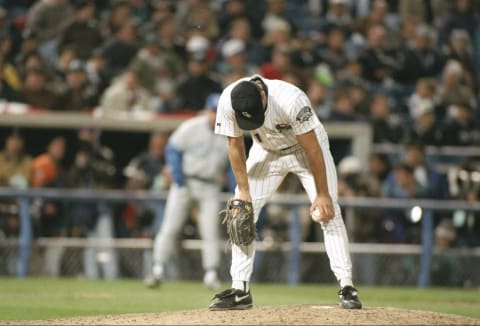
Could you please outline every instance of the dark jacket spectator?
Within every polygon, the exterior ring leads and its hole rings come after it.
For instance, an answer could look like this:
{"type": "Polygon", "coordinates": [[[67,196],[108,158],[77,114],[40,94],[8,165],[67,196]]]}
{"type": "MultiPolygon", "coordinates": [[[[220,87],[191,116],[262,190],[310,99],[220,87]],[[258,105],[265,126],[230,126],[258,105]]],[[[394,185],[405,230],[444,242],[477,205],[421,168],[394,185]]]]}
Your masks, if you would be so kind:
{"type": "Polygon", "coordinates": [[[393,78],[394,74],[400,69],[400,63],[391,50],[387,49],[386,44],[386,33],[384,27],[378,25],[371,27],[368,31],[368,41],[367,46],[360,55],[359,60],[363,67],[363,77],[369,81],[375,83],[381,83],[389,79],[393,78]]]}
{"type": "Polygon", "coordinates": [[[101,50],[106,62],[106,70],[110,78],[110,79],[118,75],[127,68],[131,61],[138,52],[136,26],[131,22],[125,22],[121,28],[119,29],[114,38],[105,45],[101,50]]]}
{"type": "Polygon", "coordinates": [[[448,10],[443,18],[440,23],[440,35],[439,35],[441,44],[447,44],[450,36],[451,32],[456,29],[462,29],[468,31],[471,39],[474,39],[476,30],[480,22],[480,18],[476,11],[473,8],[473,1],[468,0],[464,0],[458,1],[454,1],[454,7],[452,10],[448,10]]]}
{"type": "Polygon", "coordinates": [[[59,95],[59,99],[55,105],[55,110],[72,111],[86,111],[94,108],[98,104],[99,94],[97,93],[95,88],[90,85],[86,75],[85,66],[79,61],[72,61],[66,73],[66,78],[67,88],[59,95]]]}
{"type": "Polygon", "coordinates": [[[474,117],[473,111],[471,107],[468,103],[460,102],[461,103],[454,104],[449,107],[448,117],[443,134],[443,140],[442,144],[456,146],[476,146],[480,145],[480,126],[478,122],[474,117]]]}
{"type": "Polygon", "coordinates": [[[406,140],[408,142],[412,142],[421,143],[427,145],[440,145],[442,137],[441,133],[434,109],[434,103],[429,100],[423,100],[418,102],[416,107],[412,111],[414,114],[412,123],[408,125],[406,140]]]}
{"type": "Polygon", "coordinates": [[[55,92],[49,89],[48,84],[48,77],[46,72],[41,68],[32,68],[26,72],[26,75],[24,81],[24,86],[22,92],[22,98],[24,102],[32,106],[37,108],[48,109],[53,109],[57,102],[58,96],[55,92]]]}
{"type": "Polygon", "coordinates": [[[416,34],[414,40],[406,45],[402,51],[400,57],[401,67],[395,75],[395,80],[396,80],[402,83],[413,84],[420,78],[429,77],[436,77],[440,74],[444,64],[444,60],[439,51],[432,46],[431,31],[425,25],[419,25],[416,29],[416,34]]]}
{"type": "Polygon", "coordinates": [[[93,51],[95,49],[101,45],[103,39],[98,24],[94,19],[96,10],[94,1],[88,0],[80,1],[76,4],[74,18],[67,25],[61,33],[59,37],[57,48],[59,50],[66,46],[75,46],[78,57],[82,60],[87,60],[93,51]]]}
{"type": "Polygon", "coordinates": [[[370,106],[370,119],[373,130],[373,139],[374,143],[399,143],[403,136],[403,129],[401,123],[401,118],[395,114],[391,113],[390,102],[391,101],[386,94],[378,93],[373,96],[370,106]]]}
{"type": "Polygon", "coordinates": [[[176,90],[176,103],[173,107],[178,110],[185,110],[198,111],[203,109],[205,101],[209,94],[214,93],[221,92],[222,88],[221,84],[208,75],[208,70],[209,66],[204,54],[198,53],[197,54],[193,54],[188,64],[188,76],[181,82],[179,84],[176,90]]]}

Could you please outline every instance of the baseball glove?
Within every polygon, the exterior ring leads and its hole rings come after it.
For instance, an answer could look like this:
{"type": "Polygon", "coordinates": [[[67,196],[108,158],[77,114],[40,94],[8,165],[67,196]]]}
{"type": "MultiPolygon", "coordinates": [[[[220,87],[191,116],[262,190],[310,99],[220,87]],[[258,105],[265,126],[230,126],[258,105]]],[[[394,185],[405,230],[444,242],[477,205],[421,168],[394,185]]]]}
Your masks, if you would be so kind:
{"type": "Polygon", "coordinates": [[[223,219],[222,224],[226,224],[230,242],[236,245],[248,245],[252,243],[256,236],[256,229],[255,227],[252,203],[237,199],[230,199],[227,204],[226,209],[221,211],[219,215],[223,215],[223,219]]]}

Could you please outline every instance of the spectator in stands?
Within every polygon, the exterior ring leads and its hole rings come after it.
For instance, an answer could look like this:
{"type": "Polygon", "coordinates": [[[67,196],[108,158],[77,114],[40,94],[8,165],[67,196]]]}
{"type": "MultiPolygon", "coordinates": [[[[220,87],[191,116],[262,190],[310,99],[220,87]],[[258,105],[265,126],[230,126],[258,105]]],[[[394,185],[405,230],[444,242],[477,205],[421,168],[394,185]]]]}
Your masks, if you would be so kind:
{"type": "MultiPolygon", "coordinates": [[[[109,189],[113,187],[113,157],[107,160],[102,155],[95,132],[86,129],[79,132],[79,146],[76,154],[74,163],[67,174],[68,186],[74,188],[98,190],[99,189],[109,189]]],[[[99,239],[106,240],[111,240],[114,236],[113,210],[110,205],[103,203],[74,203],[71,208],[73,227],[72,232],[74,236],[84,236],[94,241],[99,239]]],[[[89,278],[96,279],[102,275],[105,279],[113,279],[118,276],[117,255],[115,251],[111,248],[98,248],[90,244],[83,252],[83,261],[85,276],[89,278]],[[102,273],[99,270],[101,267],[102,273]]],[[[107,148],[108,152],[112,152],[107,148]]]]}
{"type": "Polygon", "coordinates": [[[187,39],[194,35],[200,35],[205,36],[208,40],[212,41],[217,39],[220,32],[217,24],[217,20],[213,11],[208,4],[208,0],[191,0],[178,3],[178,10],[176,13],[178,26],[184,28],[183,33],[187,35],[187,39]]]}
{"type": "Polygon", "coordinates": [[[180,82],[175,92],[176,96],[176,103],[173,109],[180,110],[199,111],[203,109],[207,96],[212,93],[221,92],[222,85],[212,77],[209,72],[209,65],[207,61],[206,54],[201,52],[190,54],[190,58],[188,64],[188,75],[184,80],[180,82]]]}
{"type": "Polygon", "coordinates": [[[249,76],[255,73],[257,69],[256,67],[249,64],[247,60],[247,56],[245,43],[242,40],[233,38],[223,43],[221,52],[224,59],[217,64],[217,71],[223,75],[233,74],[237,74],[243,76],[249,76]]]}
{"type": "Polygon", "coordinates": [[[443,219],[437,226],[435,229],[435,245],[436,253],[432,258],[430,274],[431,280],[431,284],[435,286],[462,286],[463,284],[464,275],[461,261],[458,256],[449,254],[450,249],[453,247],[456,237],[456,231],[450,219],[443,219]]]}
{"type": "Polygon", "coordinates": [[[109,16],[104,22],[103,26],[101,28],[104,39],[110,39],[116,36],[120,29],[122,29],[126,22],[132,20],[132,10],[131,5],[129,1],[116,1],[112,3],[111,2],[109,16]]]}
{"type": "MultiPolygon", "coordinates": [[[[136,191],[147,191],[155,193],[167,190],[170,183],[170,177],[165,165],[165,148],[168,138],[166,134],[160,133],[152,133],[149,141],[148,150],[134,157],[128,164],[123,171],[123,173],[127,179],[125,189],[136,191]]],[[[146,237],[151,238],[157,231],[160,225],[163,214],[164,203],[136,203],[132,202],[126,204],[122,212],[126,235],[134,237],[146,237]]]]}
{"type": "MultiPolygon", "coordinates": [[[[480,199],[480,180],[479,176],[480,166],[480,162],[478,158],[469,158],[461,165],[452,167],[449,172],[449,186],[451,198],[462,200],[466,200],[471,203],[478,203],[480,199]]],[[[455,212],[453,219],[457,228],[457,234],[458,236],[456,244],[459,246],[467,246],[471,247],[480,246],[480,217],[478,213],[460,210],[455,212]]]]}
{"type": "Polygon", "coordinates": [[[425,197],[440,199],[446,199],[449,195],[448,184],[446,178],[436,170],[436,169],[426,162],[424,146],[420,143],[410,143],[405,146],[405,152],[404,154],[405,162],[411,166],[414,170],[414,175],[415,179],[426,191],[425,197]]]}
{"type": "Polygon", "coordinates": [[[467,31],[459,29],[452,31],[449,39],[449,43],[443,47],[443,54],[447,61],[452,60],[459,62],[463,68],[465,83],[472,88],[476,87],[477,82],[475,72],[475,60],[471,40],[469,35],[467,31]]]}
{"type": "Polygon", "coordinates": [[[413,40],[405,45],[402,50],[401,69],[395,74],[395,79],[403,84],[412,85],[420,78],[429,77],[435,78],[439,75],[443,67],[444,61],[438,50],[433,47],[432,37],[430,28],[425,25],[418,25],[415,32],[415,36],[413,40]]]}
{"type": "Polygon", "coordinates": [[[177,56],[185,62],[187,61],[187,56],[185,46],[183,42],[183,38],[180,36],[180,32],[177,27],[176,22],[173,16],[166,16],[158,22],[155,31],[156,36],[162,51],[168,53],[173,56],[177,56]]]}
{"type": "Polygon", "coordinates": [[[312,105],[312,108],[321,120],[326,119],[330,113],[330,109],[331,105],[329,97],[329,93],[327,87],[324,82],[320,79],[316,78],[311,78],[307,83],[306,93],[312,105]]]}
{"type": "MultiPolygon", "coordinates": [[[[33,68],[35,69],[39,68],[44,70],[48,72],[49,74],[51,71],[50,66],[44,61],[39,53],[35,51],[31,51],[33,52],[26,53],[24,57],[23,56],[22,61],[17,63],[16,68],[20,76],[24,79],[27,71],[33,68]]],[[[24,83],[22,80],[22,87],[24,83]]]]}
{"type": "Polygon", "coordinates": [[[85,64],[85,70],[89,84],[94,87],[97,94],[103,94],[104,90],[109,86],[109,77],[106,70],[106,63],[104,58],[99,49],[96,49],[90,57],[85,64]]]}
{"type": "Polygon", "coordinates": [[[66,84],[66,76],[69,66],[73,61],[78,59],[77,52],[75,45],[65,46],[59,53],[58,59],[56,63],[52,66],[53,68],[52,83],[52,87],[56,92],[60,92],[64,91],[66,87],[65,82],[66,84]]]}
{"type": "Polygon", "coordinates": [[[383,189],[382,193],[384,197],[399,198],[422,198],[428,195],[428,189],[420,184],[415,178],[414,172],[414,168],[405,162],[401,162],[396,164],[393,171],[392,178],[387,179],[383,189]]]}
{"type": "Polygon", "coordinates": [[[266,0],[267,7],[263,19],[261,23],[263,29],[267,34],[276,29],[279,23],[281,24],[285,24],[288,26],[288,30],[295,36],[297,29],[294,22],[287,16],[287,0],[266,0]]]}
{"type": "Polygon", "coordinates": [[[109,115],[132,113],[153,113],[154,111],[151,102],[151,97],[148,91],[140,85],[137,73],[133,70],[129,70],[117,78],[105,91],[101,98],[100,105],[104,114],[109,115]]]}
{"type": "Polygon", "coordinates": [[[68,0],[39,0],[29,10],[26,21],[26,28],[33,31],[37,34],[40,45],[40,51],[44,59],[52,63],[56,63],[56,38],[59,34],[60,30],[59,26],[62,26],[72,16],[73,10],[68,0]]]}
{"type": "Polygon", "coordinates": [[[261,42],[263,49],[262,51],[267,59],[273,61],[276,50],[281,49],[286,49],[291,52],[292,48],[292,42],[293,38],[291,28],[289,24],[282,20],[274,22],[269,30],[267,30],[262,39],[261,42]]]}
{"type": "MultiPolygon", "coordinates": [[[[222,2],[222,7],[218,14],[218,25],[221,31],[225,31],[230,30],[230,37],[235,38],[239,38],[246,42],[247,40],[240,37],[235,30],[240,29],[244,31],[248,30],[248,34],[251,34],[255,38],[259,38],[263,35],[263,30],[258,16],[264,14],[263,8],[258,8],[258,2],[255,2],[256,8],[255,7],[256,12],[254,13],[249,12],[249,7],[250,9],[253,1],[237,0],[228,0],[222,2]],[[242,26],[240,26],[234,27],[239,21],[242,26]]],[[[262,62],[255,62],[258,66],[262,62]]]]}
{"type": "Polygon", "coordinates": [[[147,22],[142,23],[141,30],[142,35],[146,35],[150,33],[155,33],[156,28],[165,20],[173,19],[176,9],[176,3],[172,1],[168,0],[157,0],[150,3],[150,7],[151,11],[149,19],[147,22]]]}
{"type": "Polygon", "coordinates": [[[332,27],[340,28],[348,35],[352,30],[353,20],[348,8],[349,0],[329,0],[327,12],[325,16],[325,23],[324,29],[328,30],[332,27]]]}
{"type": "Polygon", "coordinates": [[[352,99],[346,89],[342,89],[336,91],[333,97],[333,106],[329,116],[327,120],[334,121],[353,122],[358,121],[362,121],[361,117],[355,110],[354,104],[352,99]]]}
{"type": "MultiPolygon", "coordinates": [[[[6,137],[4,149],[0,153],[0,187],[10,187],[18,189],[25,189],[29,187],[32,161],[32,157],[24,152],[24,140],[18,132],[14,132],[6,137]]],[[[20,227],[18,213],[18,204],[16,199],[2,199],[0,202],[0,237],[18,237],[20,227]]],[[[11,263],[10,258],[4,263],[11,263]]]]}
{"type": "Polygon", "coordinates": [[[26,71],[23,83],[23,89],[21,95],[22,101],[36,108],[49,109],[55,108],[54,107],[58,97],[57,93],[50,89],[48,85],[49,79],[46,71],[42,68],[38,67],[39,68],[31,68],[26,71]]]}
{"type": "Polygon", "coordinates": [[[21,98],[20,92],[21,80],[14,66],[4,61],[3,58],[0,58],[0,100],[8,101],[13,102],[19,102],[21,98]]]}
{"type": "Polygon", "coordinates": [[[95,88],[90,85],[86,75],[85,66],[82,62],[75,60],[70,63],[66,73],[66,83],[67,88],[59,95],[59,99],[55,105],[55,110],[70,111],[88,111],[94,108],[98,102],[98,95],[95,88]]]}
{"type": "Polygon", "coordinates": [[[11,187],[23,189],[28,188],[30,180],[32,157],[24,152],[24,138],[19,134],[15,132],[6,137],[5,142],[4,150],[0,152],[0,186],[5,187],[11,187]]]}
{"type": "Polygon", "coordinates": [[[447,108],[449,105],[461,102],[466,102],[473,107],[476,107],[477,102],[474,94],[470,88],[464,84],[464,71],[460,63],[456,61],[448,61],[444,68],[441,82],[438,88],[438,93],[437,93],[440,103],[439,103],[443,108],[447,108]]]}
{"type": "Polygon", "coordinates": [[[457,29],[461,29],[465,30],[469,33],[470,39],[474,40],[477,30],[478,26],[480,23],[480,18],[477,12],[473,8],[473,1],[469,0],[454,0],[454,7],[450,10],[446,11],[440,22],[440,44],[447,44],[453,30],[457,29]]]}
{"type": "Polygon", "coordinates": [[[39,45],[38,38],[35,32],[28,29],[23,30],[21,43],[18,52],[14,53],[14,59],[13,61],[17,67],[21,65],[27,55],[32,52],[37,52],[39,45]]]}
{"type": "Polygon", "coordinates": [[[379,84],[391,82],[395,73],[400,69],[400,64],[393,52],[386,47],[386,42],[387,36],[385,28],[380,25],[373,25],[368,29],[367,36],[367,45],[360,55],[359,60],[362,66],[363,73],[363,77],[367,80],[373,83],[379,84]]]}
{"type": "Polygon", "coordinates": [[[278,79],[282,80],[286,74],[293,70],[292,60],[292,54],[290,48],[284,44],[278,46],[273,49],[272,57],[271,61],[267,62],[259,67],[259,73],[264,77],[270,79],[278,79]]]}
{"type": "MultiPolygon", "coordinates": [[[[354,110],[364,119],[368,119],[370,112],[370,104],[372,95],[369,91],[367,86],[364,83],[357,81],[351,83],[348,87],[345,87],[351,98],[354,106],[354,110]]],[[[391,97],[390,97],[385,93],[387,96],[393,113],[396,109],[394,102],[391,97]]]]}
{"type": "MultiPolygon", "coordinates": [[[[245,45],[245,49],[247,57],[247,62],[254,66],[259,66],[266,61],[266,54],[263,48],[256,38],[253,37],[252,26],[247,18],[243,18],[239,17],[232,21],[230,25],[229,32],[226,39],[237,39],[243,41],[245,45]]],[[[240,3],[243,1],[235,1],[240,3]]]]}
{"type": "Polygon", "coordinates": [[[136,71],[141,84],[153,97],[156,103],[154,106],[156,111],[166,112],[170,109],[174,95],[174,91],[180,79],[185,74],[185,67],[183,62],[180,57],[171,51],[163,51],[157,39],[155,34],[150,34],[146,36],[144,45],[133,60],[130,66],[132,70],[136,71]]]}
{"type": "MultiPolygon", "coordinates": [[[[360,115],[358,115],[354,108],[353,101],[350,96],[346,89],[340,89],[342,90],[337,90],[333,96],[332,108],[328,117],[327,121],[346,122],[350,122],[350,123],[363,121],[360,115]]],[[[332,150],[332,154],[334,161],[338,164],[342,158],[351,154],[351,139],[335,139],[330,142],[332,150]]]]}
{"type": "MultiPolygon", "coordinates": [[[[411,166],[404,162],[400,162],[395,165],[392,178],[388,178],[383,186],[382,193],[383,197],[408,199],[409,198],[424,198],[429,191],[416,181],[414,174],[414,170],[411,166]]],[[[381,237],[384,242],[419,243],[419,226],[412,221],[408,213],[391,210],[385,212],[382,225],[383,231],[381,237]]]]}
{"type": "Polygon", "coordinates": [[[396,22],[388,19],[389,6],[387,0],[371,0],[370,3],[370,9],[368,13],[365,17],[360,17],[356,19],[355,26],[355,30],[368,38],[369,31],[372,27],[377,26],[382,26],[384,30],[386,38],[384,41],[388,48],[398,48],[400,40],[400,36],[398,33],[398,26],[396,26],[396,22]]]}
{"type": "Polygon", "coordinates": [[[70,46],[75,45],[79,59],[83,61],[87,60],[95,49],[101,45],[103,40],[100,29],[95,19],[96,8],[94,0],[80,0],[75,2],[75,10],[74,15],[63,30],[59,36],[57,51],[61,51],[66,46],[70,46]]]}
{"type": "Polygon", "coordinates": [[[417,116],[419,114],[418,110],[422,108],[425,103],[433,103],[437,119],[441,119],[444,117],[444,113],[442,109],[438,103],[438,99],[436,95],[436,91],[437,83],[435,79],[431,78],[421,78],[416,81],[415,91],[408,99],[408,107],[410,116],[413,117],[417,116]]]}
{"type": "Polygon", "coordinates": [[[476,146],[480,145],[480,126],[477,119],[475,119],[473,110],[469,103],[463,102],[459,102],[449,106],[447,112],[447,118],[443,133],[443,138],[442,145],[461,146],[476,146]]]}
{"type": "Polygon", "coordinates": [[[412,115],[413,120],[406,131],[406,142],[418,142],[427,145],[441,145],[442,136],[440,126],[436,118],[434,108],[434,103],[430,100],[423,100],[416,104],[416,106],[413,110],[414,114],[412,115]]]}
{"type": "Polygon", "coordinates": [[[370,115],[369,119],[373,129],[373,143],[399,143],[402,139],[404,133],[401,118],[397,115],[391,112],[391,101],[387,94],[378,92],[379,93],[374,94],[371,100],[370,109],[370,115]]]}
{"type": "MultiPolygon", "coordinates": [[[[48,145],[45,153],[34,158],[32,164],[31,185],[35,188],[42,188],[46,187],[50,188],[60,187],[64,185],[64,174],[61,161],[63,160],[66,146],[66,140],[62,137],[57,137],[52,139],[48,145]]],[[[39,218],[39,229],[38,236],[57,237],[63,235],[64,231],[64,221],[62,211],[62,204],[57,201],[40,201],[40,211],[37,213],[39,218]]]]}
{"type": "Polygon", "coordinates": [[[370,195],[373,197],[380,197],[382,192],[382,188],[385,181],[391,173],[391,163],[389,158],[386,154],[374,153],[370,155],[368,163],[368,168],[366,174],[366,178],[370,195]]]}
{"type": "Polygon", "coordinates": [[[322,62],[327,63],[334,73],[335,73],[344,68],[348,60],[345,45],[345,41],[346,37],[345,32],[342,28],[336,27],[331,27],[328,32],[327,36],[326,47],[319,52],[319,57],[322,62]]]}
{"type": "Polygon", "coordinates": [[[126,70],[132,59],[136,56],[138,49],[138,43],[137,26],[132,20],[128,20],[123,22],[116,32],[114,37],[109,40],[102,48],[102,54],[106,62],[106,71],[109,78],[114,78],[126,70]]]}

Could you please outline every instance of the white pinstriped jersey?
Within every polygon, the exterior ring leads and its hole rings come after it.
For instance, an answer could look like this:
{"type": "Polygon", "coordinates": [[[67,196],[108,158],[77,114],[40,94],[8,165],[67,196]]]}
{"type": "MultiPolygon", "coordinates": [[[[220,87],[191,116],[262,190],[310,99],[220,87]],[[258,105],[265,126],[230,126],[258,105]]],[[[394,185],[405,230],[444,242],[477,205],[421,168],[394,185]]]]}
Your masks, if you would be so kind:
{"type": "MultiPolygon", "coordinates": [[[[268,102],[265,114],[265,122],[261,127],[250,131],[251,136],[257,144],[270,151],[280,151],[298,144],[296,136],[307,132],[314,129],[319,137],[326,137],[325,131],[318,118],[312,110],[310,101],[304,92],[295,86],[286,82],[279,80],[262,79],[268,88],[268,102]]],[[[232,90],[238,82],[248,80],[255,76],[242,79],[231,84],[224,89],[218,103],[215,133],[232,137],[238,137],[244,134],[239,127],[235,119],[235,112],[232,107],[230,95],[232,90]]]]}
{"type": "Polygon", "coordinates": [[[206,116],[199,116],[185,121],[174,132],[168,140],[174,147],[183,152],[183,173],[187,176],[194,176],[205,179],[214,180],[219,179],[220,175],[219,171],[223,171],[226,167],[228,162],[228,150],[227,143],[224,137],[217,136],[210,127],[206,116]]]}

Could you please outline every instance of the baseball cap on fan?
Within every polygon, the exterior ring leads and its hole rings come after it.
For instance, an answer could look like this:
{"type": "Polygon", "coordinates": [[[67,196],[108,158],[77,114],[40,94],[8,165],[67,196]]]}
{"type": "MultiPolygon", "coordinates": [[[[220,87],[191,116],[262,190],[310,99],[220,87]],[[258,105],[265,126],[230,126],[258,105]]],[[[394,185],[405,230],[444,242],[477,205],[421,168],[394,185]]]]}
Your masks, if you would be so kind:
{"type": "Polygon", "coordinates": [[[231,103],[234,110],[237,123],[240,128],[244,130],[251,130],[256,129],[263,125],[265,118],[265,114],[262,102],[260,91],[255,83],[251,81],[241,81],[232,89],[231,96],[231,103]]]}

